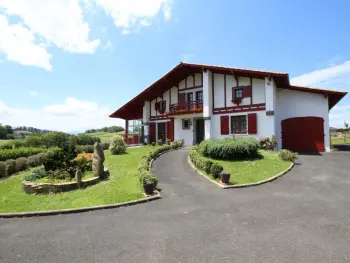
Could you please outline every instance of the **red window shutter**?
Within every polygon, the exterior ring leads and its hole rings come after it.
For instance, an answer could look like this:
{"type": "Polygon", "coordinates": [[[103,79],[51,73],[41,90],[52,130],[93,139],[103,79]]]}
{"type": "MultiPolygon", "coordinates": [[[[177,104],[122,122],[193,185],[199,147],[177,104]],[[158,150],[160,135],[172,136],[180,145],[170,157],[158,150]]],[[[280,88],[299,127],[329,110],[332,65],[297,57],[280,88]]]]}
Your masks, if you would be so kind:
{"type": "Polygon", "coordinates": [[[248,134],[257,134],[257,114],[255,113],[250,113],[252,114],[248,114],[248,134]]]}
{"type": "Polygon", "coordinates": [[[243,96],[244,98],[249,97],[253,96],[252,95],[252,87],[250,86],[246,86],[244,87],[243,88],[243,96]]]}
{"type": "Polygon", "coordinates": [[[150,143],[155,142],[156,142],[156,124],[155,122],[151,122],[150,125],[150,143]]]}
{"type": "Polygon", "coordinates": [[[232,91],[232,100],[235,100],[236,98],[235,93],[235,89],[233,86],[232,91]]]}
{"type": "Polygon", "coordinates": [[[155,105],[155,111],[158,111],[159,109],[159,102],[156,102],[155,105]]]}
{"type": "Polygon", "coordinates": [[[220,116],[221,130],[221,135],[228,135],[229,133],[229,116],[220,116]]]}

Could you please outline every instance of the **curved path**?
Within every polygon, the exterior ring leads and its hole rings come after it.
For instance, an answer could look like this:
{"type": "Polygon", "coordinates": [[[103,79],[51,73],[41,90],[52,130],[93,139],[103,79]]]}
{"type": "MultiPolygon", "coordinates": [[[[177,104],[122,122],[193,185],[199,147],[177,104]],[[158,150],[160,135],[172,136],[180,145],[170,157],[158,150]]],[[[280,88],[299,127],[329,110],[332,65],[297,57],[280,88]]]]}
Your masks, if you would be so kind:
{"type": "Polygon", "coordinates": [[[160,179],[163,199],[135,206],[77,214],[17,219],[0,219],[0,262],[238,262],[350,262],[350,153],[333,153],[316,156],[300,156],[301,165],[296,165],[289,173],[274,182],[250,188],[223,190],[192,171],[187,162],[187,149],[183,149],[163,155],[154,162],[154,171],[160,179]]]}

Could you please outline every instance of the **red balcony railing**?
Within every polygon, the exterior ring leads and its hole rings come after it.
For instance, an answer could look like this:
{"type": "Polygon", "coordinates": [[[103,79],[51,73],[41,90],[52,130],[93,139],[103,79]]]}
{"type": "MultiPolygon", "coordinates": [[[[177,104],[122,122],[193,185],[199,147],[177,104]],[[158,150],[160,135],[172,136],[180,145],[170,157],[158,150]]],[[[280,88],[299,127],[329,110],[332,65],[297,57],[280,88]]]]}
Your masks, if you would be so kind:
{"type": "Polygon", "coordinates": [[[203,111],[203,102],[202,100],[200,101],[193,101],[187,102],[180,104],[171,104],[170,106],[168,115],[178,115],[185,114],[198,113],[202,113],[203,111]]]}

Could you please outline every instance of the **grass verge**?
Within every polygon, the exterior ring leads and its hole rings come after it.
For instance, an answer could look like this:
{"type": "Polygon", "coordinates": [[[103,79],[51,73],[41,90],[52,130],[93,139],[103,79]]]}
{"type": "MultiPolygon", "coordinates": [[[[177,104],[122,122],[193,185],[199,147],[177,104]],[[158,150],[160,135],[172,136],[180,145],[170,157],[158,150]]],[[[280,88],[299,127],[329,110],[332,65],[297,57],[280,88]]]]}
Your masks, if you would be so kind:
{"type": "Polygon", "coordinates": [[[85,207],[110,204],[124,202],[143,198],[143,190],[138,178],[137,171],[138,164],[143,156],[156,148],[151,146],[146,146],[137,148],[128,148],[126,154],[122,155],[111,155],[109,151],[105,151],[105,167],[109,168],[110,174],[109,180],[104,181],[96,185],[87,188],[58,194],[40,195],[29,195],[24,193],[22,189],[22,179],[31,172],[29,170],[0,181],[0,213],[39,211],[62,209],[85,207]]]}
{"type": "Polygon", "coordinates": [[[346,138],[346,142],[344,142],[344,138],[334,137],[331,138],[333,146],[335,144],[350,144],[350,138],[348,137],[346,138]]]}
{"type": "MultiPolygon", "coordinates": [[[[276,175],[285,170],[290,166],[291,162],[287,162],[280,160],[277,152],[273,151],[259,150],[259,153],[265,158],[255,160],[235,161],[231,161],[215,160],[215,162],[221,164],[226,172],[227,171],[231,174],[230,179],[230,183],[237,185],[242,184],[246,184],[255,183],[267,179],[276,175]]],[[[207,175],[212,179],[214,180],[211,175],[207,175]]]]}

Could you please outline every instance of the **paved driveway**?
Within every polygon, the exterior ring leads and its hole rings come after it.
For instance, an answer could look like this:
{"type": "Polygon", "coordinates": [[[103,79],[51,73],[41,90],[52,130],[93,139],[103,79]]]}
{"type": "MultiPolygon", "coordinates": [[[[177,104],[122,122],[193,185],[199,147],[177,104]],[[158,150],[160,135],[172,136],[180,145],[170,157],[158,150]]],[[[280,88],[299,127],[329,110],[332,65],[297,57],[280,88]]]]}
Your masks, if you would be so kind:
{"type": "Polygon", "coordinates": [[[154,171],[159,177],[164,199],[141,205],[123,208],[90,212],[79,214],[17,219],[0,219],[0,262],[238,262],[350,262],[350,153],[337,152],[318,156],[301,156],[300,160],[301,164],[294,167],[292,171],[280,179],[271,183],[251,188],[222,190],[190,170],[187,161],[187,151],[184,149],[161,156],[154,164],[154,171]]]}

